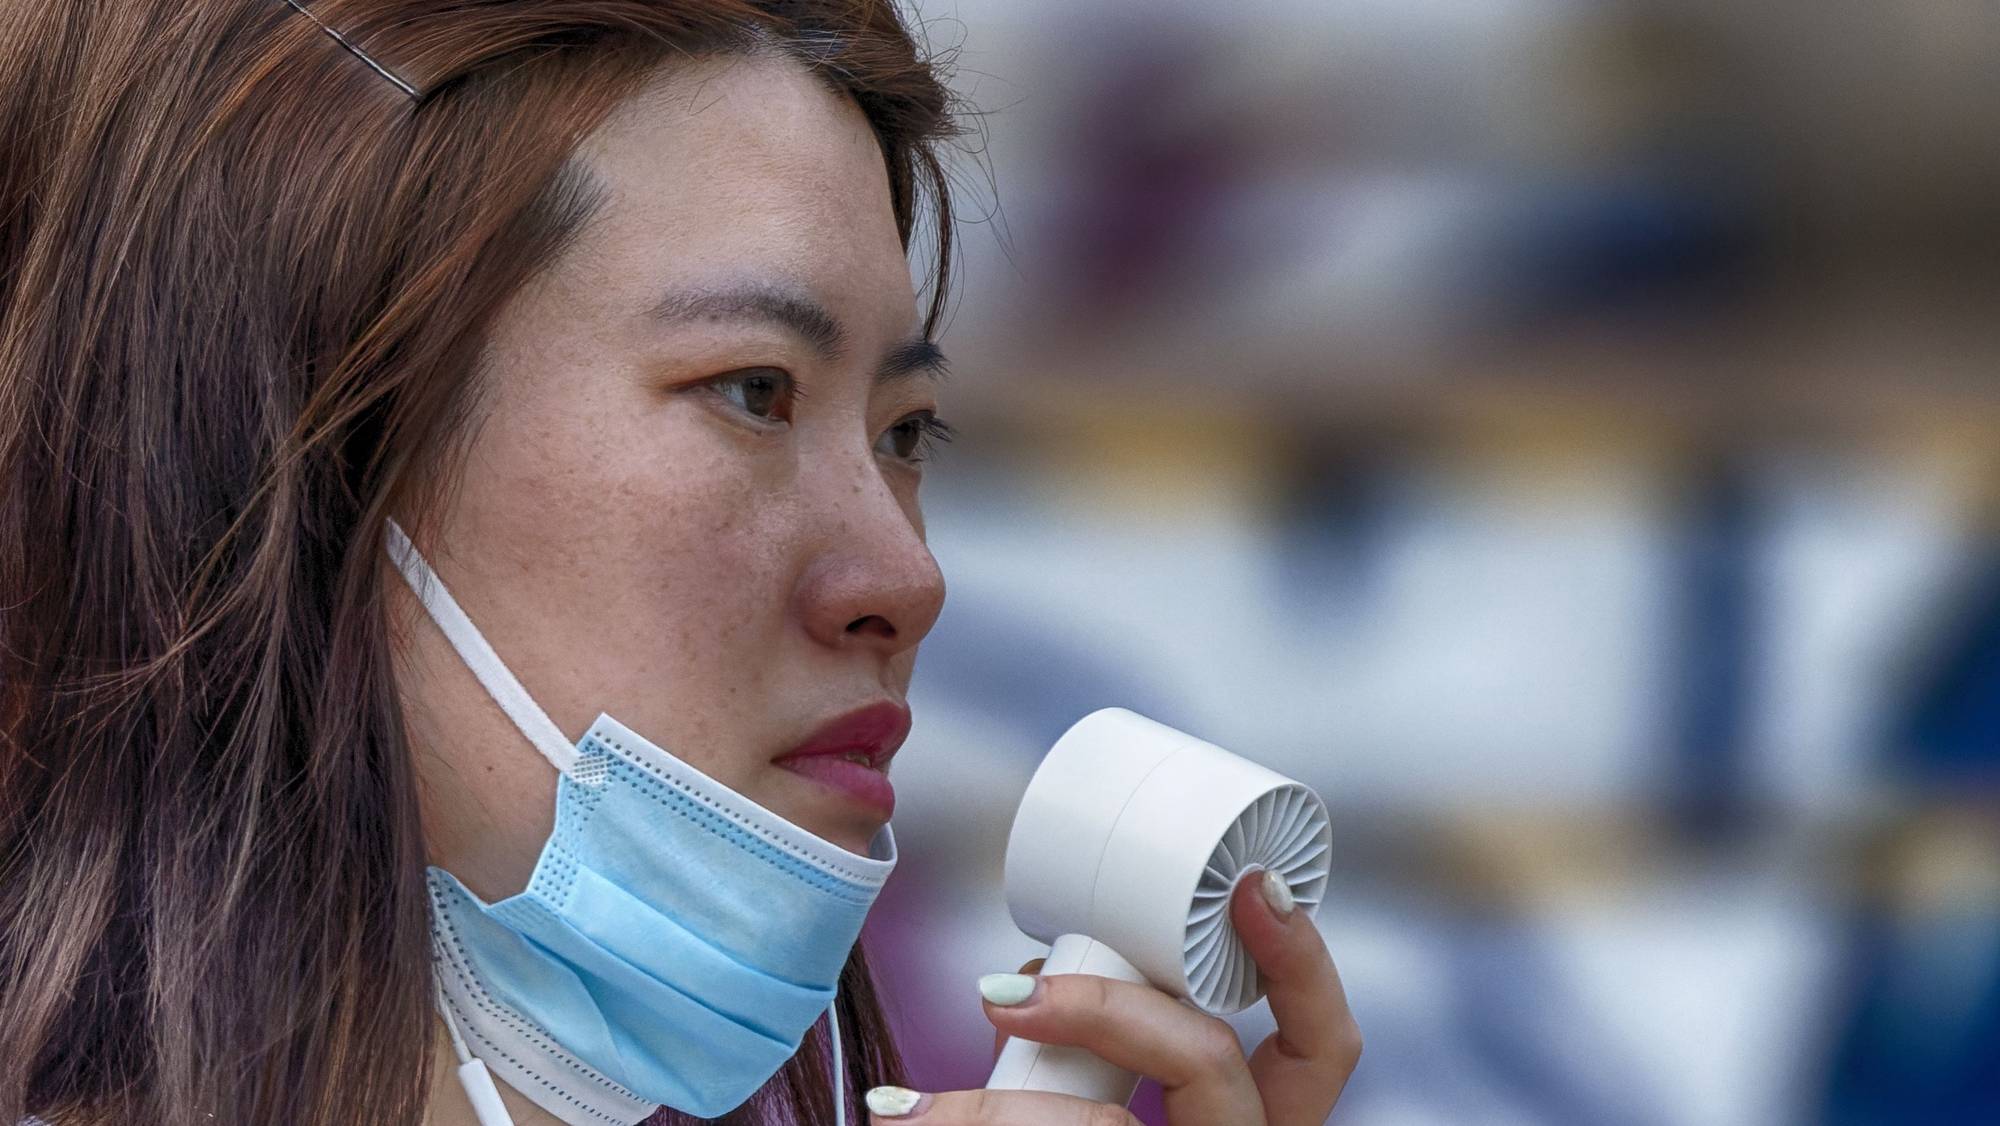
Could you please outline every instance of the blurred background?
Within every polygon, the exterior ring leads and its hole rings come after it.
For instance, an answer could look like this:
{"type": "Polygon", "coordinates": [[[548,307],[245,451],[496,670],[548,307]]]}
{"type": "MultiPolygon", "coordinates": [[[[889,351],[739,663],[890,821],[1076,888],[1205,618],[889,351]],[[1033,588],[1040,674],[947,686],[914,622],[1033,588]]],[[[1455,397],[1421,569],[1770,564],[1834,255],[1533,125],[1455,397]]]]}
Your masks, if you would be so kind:
{"type": "MultiPolygon", "coordinates": [[[[992,1055],[973,980],[1042,952],[1010,924],[999,879],[1011,813],[1040,755],[1071,722],[1099,706],[1125,705],[1291,774],[1323,793],[1335,813],[1335,878],[1319,917],[1367,1042],[1335,1121],[1379,1126],[1437,1123],[2000,1123],[2000,9],[1987,0],[1863,3],[1630,0],[1152,0],[923,0],[932,45],[955,53],[958,89],[983,112],[960,164],[963,260],[944,413],[963,433],[932,462],[924,503],[952,594],[918,664],[915,731],[895,767],[902,860],[869,937],[919,1083],[935,1090],[982,1086],[992,1055]]],[[[1262,1006],[1235,1019],[1248,1046],[1271,1030],[1262,1006]]],[[[1158,1124],[1157,1091],[1143,1086],[1134,1110],[1158,1124]]]]}

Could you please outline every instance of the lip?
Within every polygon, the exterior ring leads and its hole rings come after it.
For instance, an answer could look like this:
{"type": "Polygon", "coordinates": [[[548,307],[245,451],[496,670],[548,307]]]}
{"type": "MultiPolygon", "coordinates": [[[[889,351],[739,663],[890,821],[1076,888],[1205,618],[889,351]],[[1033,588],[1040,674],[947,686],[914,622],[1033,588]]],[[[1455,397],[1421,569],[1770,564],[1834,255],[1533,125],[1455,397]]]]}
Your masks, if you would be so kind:
{"type": "Polygon", "coordinates": [[[893,811],[894,793],[884,770],[907,736],[912,722],[909,708],[890,701],[880,701],[837,716],[814,731],[803,742],[773,760],[775,764],[827,786],[864,805],[886,820],[893,811]],[[840,757],[857,752],[868,757],[866,766],[840,757]]]}

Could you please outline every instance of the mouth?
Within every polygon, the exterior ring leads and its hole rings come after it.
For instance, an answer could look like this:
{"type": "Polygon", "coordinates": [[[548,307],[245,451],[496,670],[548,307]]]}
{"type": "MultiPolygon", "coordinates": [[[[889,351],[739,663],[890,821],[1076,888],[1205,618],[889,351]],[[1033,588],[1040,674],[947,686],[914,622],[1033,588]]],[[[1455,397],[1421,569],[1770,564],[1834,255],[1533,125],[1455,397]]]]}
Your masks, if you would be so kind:
{"type": "Polygon", "coordinates": [[[842,714],[822,725],[799,744],[773,760],[775,764],[808,779],[862,807],[886,822],[894,808],[894,792],[886,773],[887,766],[907,736],[912,720],[907,706],[883,700],[842,714]]]}

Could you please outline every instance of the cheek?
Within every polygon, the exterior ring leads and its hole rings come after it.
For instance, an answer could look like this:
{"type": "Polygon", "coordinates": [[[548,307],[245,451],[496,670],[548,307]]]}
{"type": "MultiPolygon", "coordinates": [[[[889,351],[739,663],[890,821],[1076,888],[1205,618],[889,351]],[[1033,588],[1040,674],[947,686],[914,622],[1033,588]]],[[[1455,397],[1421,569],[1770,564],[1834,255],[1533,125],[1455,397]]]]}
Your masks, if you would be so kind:
{"type": "Polygon", "coordinates": [[[571,378],[535,380],[539,388],[499,404],[479,433],[471,463],[483,470],[457,499],[468,516],[478,519],[479,542],[497,545],[523,575],[541,575],[552,562],[598,583],[607,599],[629,594],[651,599],[671,584],[676,594],[715,598],[772,569],[782,552],[791,473],[711,417],[689,392],[664,391],[630,379],[578,371],[571,378]],[[735,583],[709,581],[734,575],[735,583]]]}
{"type": "Polygon", "coordinates": [[[671,746],[723,751],[746,730],[743,716],[774,686],[762,684],[783,644],[796,549],[803,526],[795,476],[778,438],[765,448],[706,415],[708,409],[672,393],[599,391],[495,412],[474,442],[478,475],[469,475],[453,505],[453,543],[478,546],[480,579],[499,597],[487,600],[498,627],[492,640],[566,731],[578,731],[602,709],[671,746]]]}
{"type": "Polygon", "coordinates": [[[593,555],[592,569],[613,577],[634,597],[657,614],[696,619],[705,633],[758,617],[778,603],[797,522],[788,482],[758,460],[715,440],[696,419],[633,443],[590,485],[547,498],[552,505],[563,505],[593,555]]]}
{"type": "Polygon", "coordinates": [[[653,639],[634,638],[631,654],[672,667],[674,681],[699,681],[707,674],[740,675],[738,654],[772,646],[784,617],[789,532],[778,501],[726,473],[672,473],[673,466],[659,466],[658,471],[632,480],[598,522],[599,572],[613,577],[619,591],[606,591],[607,626],[646,622],[654,627],[653,639]]]}

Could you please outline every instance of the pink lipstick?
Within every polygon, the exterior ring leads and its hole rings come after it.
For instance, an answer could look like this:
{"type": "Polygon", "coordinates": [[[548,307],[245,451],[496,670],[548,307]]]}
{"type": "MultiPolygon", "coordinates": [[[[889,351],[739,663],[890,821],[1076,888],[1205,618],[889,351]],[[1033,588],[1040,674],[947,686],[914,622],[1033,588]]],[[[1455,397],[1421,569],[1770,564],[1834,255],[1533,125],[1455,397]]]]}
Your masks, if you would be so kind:
{"type": "Polygon", "coordinates": [[[801,743],[773,760],[776,764],[837,791],[864,806],[886,821],[894,811],[894,791],[885,772],[888,763],[907,736],[911,722],[910,710],[899,704],[884,700],[843,714],[820,726],[801,743]]]}

